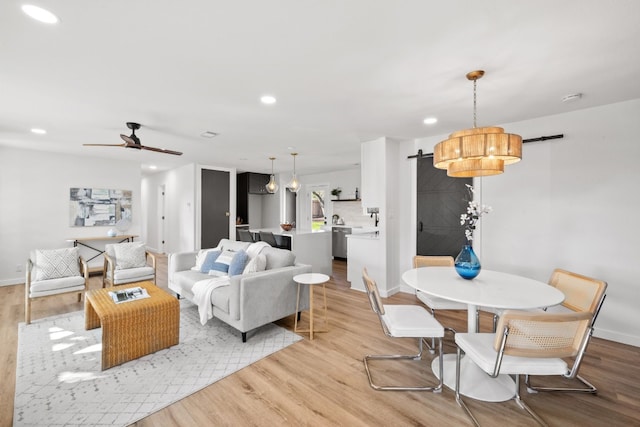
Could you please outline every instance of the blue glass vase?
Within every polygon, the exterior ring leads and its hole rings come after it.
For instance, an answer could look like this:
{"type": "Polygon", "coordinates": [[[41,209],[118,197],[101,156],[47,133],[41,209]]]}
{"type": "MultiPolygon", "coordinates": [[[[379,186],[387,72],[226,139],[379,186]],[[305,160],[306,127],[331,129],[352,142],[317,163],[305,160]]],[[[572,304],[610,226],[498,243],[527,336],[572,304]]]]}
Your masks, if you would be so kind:
{"type": "Polygon", "coordinates": [[[481,265],[479,259],[473,250],[472,246],[468,244],[465,244],[455,260],[455,267],[456,271],[463,279],[470,280],[476,277],[481,272],[481,265]]]}

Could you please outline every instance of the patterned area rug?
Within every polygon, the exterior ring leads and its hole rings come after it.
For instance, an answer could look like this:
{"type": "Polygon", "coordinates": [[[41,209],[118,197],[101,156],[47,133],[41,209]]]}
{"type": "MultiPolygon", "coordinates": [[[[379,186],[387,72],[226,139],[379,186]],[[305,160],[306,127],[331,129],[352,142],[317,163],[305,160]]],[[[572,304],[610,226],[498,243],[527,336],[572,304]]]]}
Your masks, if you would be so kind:
{"type": "Polygon", "coordinates": [[[84,315],[81,311],[34,321],[30,326],[20,323],[16,377],[16,391],[14,411],[14,426],[82,426],[127,425],[177,401],[301,339],[298,335],[271,323],[250,333],[246,343],[242,343],[239,332],[217,319],[212,319],[203,327],[199,322],[197,307],[181,299],[180,341],[178,345],[101,372],[101,328],[84,331],[84,315]]]}

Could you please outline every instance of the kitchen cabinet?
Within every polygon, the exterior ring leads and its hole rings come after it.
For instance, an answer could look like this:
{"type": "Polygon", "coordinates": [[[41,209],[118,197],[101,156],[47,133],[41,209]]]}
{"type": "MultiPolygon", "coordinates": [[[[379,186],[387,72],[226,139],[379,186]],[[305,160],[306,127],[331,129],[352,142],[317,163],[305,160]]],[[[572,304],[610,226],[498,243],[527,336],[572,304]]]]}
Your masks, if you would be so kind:
{"type": "Polygon", "coordinates": [[[244,224],[250,222],[254,225],[261,226],[261,213],[262,207],[261,198],[255,197],[255,195],[268,195],[265,186],[269,180],[270,175],[248,172],[237,174],[236,201],[236,211],[237,217],[241,218],[244,224]],[[253,216],[256,218],[249,218],[253,216]]]}
{"type": "Polygon", "coordinates": [[[266,174],[257,173],[249,172],[245,172],[237,175],[237,185],[239,190],[241,189],[248,194],[269,194],[266,190],[266,185],[269,181],[270,175],[266,174]]]}

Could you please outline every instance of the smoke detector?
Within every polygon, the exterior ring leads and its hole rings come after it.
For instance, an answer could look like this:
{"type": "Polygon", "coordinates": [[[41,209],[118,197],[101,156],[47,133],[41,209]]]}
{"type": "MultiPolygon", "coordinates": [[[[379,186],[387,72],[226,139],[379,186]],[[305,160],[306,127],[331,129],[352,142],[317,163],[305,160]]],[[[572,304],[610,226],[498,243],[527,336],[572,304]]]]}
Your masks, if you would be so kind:
{"type": "Polygon", "coordinates": [[[582,93],[573,93],[575,94],[570,94],[566,95],[563,97],[561,99],[563,103],[576,101],[580,99],[582,97],[582,93]]]}

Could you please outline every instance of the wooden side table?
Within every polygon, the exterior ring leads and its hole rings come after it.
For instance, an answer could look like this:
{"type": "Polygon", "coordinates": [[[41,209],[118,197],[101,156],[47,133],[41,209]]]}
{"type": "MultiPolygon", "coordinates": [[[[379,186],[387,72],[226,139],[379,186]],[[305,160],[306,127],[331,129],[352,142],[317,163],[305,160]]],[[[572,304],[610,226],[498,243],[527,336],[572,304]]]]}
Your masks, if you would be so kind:
{"type": "Polygon", "coordinates": [[[319,273],[308,273],[297,275],[292,279],[298,284],[296,307],[296,314],[294,326],[294,332],[309,332],[311,341],[314,339],[314,332],[328,332],[327,304],[326,297],[326,290],[325,283],[329,281],[329,276],[319,273]],[[300,286],[302,285],[309,285],[309,315],[310,317],[308,329],[298,329],[298,317],[297,313],[299,312],[300,286]],[[314,287],[322,284],[324,307],[324,323],[325,329],[314,329],[314,287]]]}

